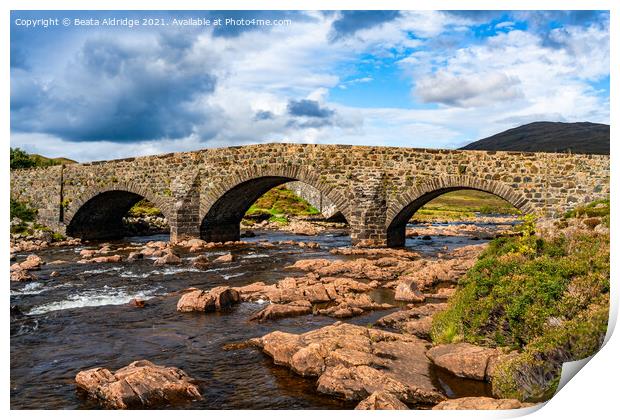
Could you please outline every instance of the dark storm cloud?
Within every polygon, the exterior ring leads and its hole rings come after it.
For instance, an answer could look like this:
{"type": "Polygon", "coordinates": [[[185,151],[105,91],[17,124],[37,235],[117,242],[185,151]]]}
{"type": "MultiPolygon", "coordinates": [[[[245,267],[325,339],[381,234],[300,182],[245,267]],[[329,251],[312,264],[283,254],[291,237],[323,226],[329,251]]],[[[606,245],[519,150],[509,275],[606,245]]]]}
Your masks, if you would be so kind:
{"type": "Polygon", "coordinates": [[[360,30],[367,29],[395,19],[400,16],[400,12],[388,10],[386,11],[366,11],[357,10],[353,11],[342,11],[340,17],[333,22],[330,34],[330,40],[335,41],[353,34],[360,30]]]}
{"type": "Polygon", "coordinates": [[[322,108],[318,101],[311,100],[307,99],[303,99],[298,101],[294,100],[289,100],[287,107],[288,113],[292,116],[301,117],[324,118],[328,118],[334,115],[334,110],[327,108],[322,108]]]}
{"type": "Polygon", "coordinates": [[[101,37],[87,40],[63,73],[54,79],[43,83],[27,71],[14,71],[11,80],[11,130],[18,132],[39,132],[55,135],[65,140],[80,141],[108,140],[118,142],[129,142],[148,139],[171,138],[181,138],[196,132],[214,135],[209,126],[212,117],[208,108],[196,106],[193,101],[214,91],[216,80],[203,62],[199,64],[188,56],[191,41],[179,38],[163,37],[149,43],[131,44],[115,38],[101,37]]]}
{"type": "Polygon", "coordinates": [[[320,128],[334,125],[331,119],[321,119],[311,118],[313,119],[299,120],[291,119],[286,122],[286,127],[291,128],[297,129],[320,128]]]}

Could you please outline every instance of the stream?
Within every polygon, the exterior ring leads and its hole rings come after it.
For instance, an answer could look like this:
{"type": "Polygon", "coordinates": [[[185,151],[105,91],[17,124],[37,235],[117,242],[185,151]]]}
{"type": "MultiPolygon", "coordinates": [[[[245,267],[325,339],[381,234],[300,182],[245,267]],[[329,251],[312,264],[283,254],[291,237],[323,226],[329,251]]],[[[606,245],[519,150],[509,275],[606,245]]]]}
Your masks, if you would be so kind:
{"type": "MultiPolygon", "coordinates": [[[[173,407],[187,409],[334,409],[353,408],[356,404],[316,393],[314,380],[302,378],[283,367],[275,366],[270,358],[253,348],[224,351],[222,345],[239,342],[277,330],[300,333],[334,323],[334,318],[310,315],[259,323],[247,320],[269,302],[243,303],[224,313],[178,313],[175,308],[180,295],[172,293],[191,287],[206,289],[221,285],[241,286],[258,281],[273,284],[285,277],[305,274],[285,267],[300,259],[317,258],[345,259],[353,257],[329,254],[332,247],[350,246],[350,240],[345,231],[329,231],[314,237],[298,236],[283,232],[255,231],[258,236],[244,240],[254,243],[242,248],[218,248],[206,253],[211,259],[231,251],[236,260],[202,271],[191,267],[190,259],[197,254],[180,253],[184,261],[178,266],[154,267],[152,258],[131,262],[92,264],[78,264],[80,249],[101,247],[101,243],[91,242],[78,247],[50,248],[36,253],[47,262],[63,259],[64,264],[46,264],[36,273],[38,280],[22,283],[12,282],[10,290],[12,311],[10,324],[11,344],[10,396],[12,409],[74,409],[97,408],[97,404],[76,392],[74,377],[81,370],[103,365],[113,371],[136,360],[147,359],[157,364],[179,367],[198,381],[204,400],[173,407]],[[280,244],[268,249],[258,242],[265,241],[314,241],[320,244],[320,250],[280,244]],[[147,300],[145,308],[138,308],[128,304],[134,296],[147,300]],[[57,278],[49,275],[54,271],[61,273],[57,278]]],[[[406,246],[430,258],[439,252],[482,242],[465,236],[434,236],[429,239],[408,238],[406,246]]],[[[489,395],[488,384],[459,379],[440,371],[433,371],[433,380],[450,397],[489,395]]],[[[113,249],[155,240],[167,240],[167,234],[147,237],[132,237],[109,243],[113,249]]],[[[397,309],[367,313],[344,321],[364,326],[397,309]]],[[[393,303],[393,293],[374,293],[373,298],[393,303]]],[[[17,254],[17,261],[22,261],[28,254],[17,254]]],[[[130,251],[113,252],[126,257],[130,251]]]]}

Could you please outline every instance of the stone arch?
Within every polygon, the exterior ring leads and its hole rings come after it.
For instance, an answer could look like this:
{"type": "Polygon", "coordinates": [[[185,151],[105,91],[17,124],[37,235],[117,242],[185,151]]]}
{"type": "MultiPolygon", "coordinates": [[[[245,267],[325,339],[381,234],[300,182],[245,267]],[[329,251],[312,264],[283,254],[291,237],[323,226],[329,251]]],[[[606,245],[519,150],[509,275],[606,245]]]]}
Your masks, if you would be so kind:
{"type": "Polygon", "coordinates": [[[413,187],[401,193],[397,199],[389,206],[386,216],[387,246],[403,246],[405,242],[405,228],[407,223],[417,210],[433,199],[448,192],[465,189],[477,190],[493,194],[507,201],[518,209],[525,213],[532,213],[535,209],[525,196],[506,183],[490,180],[486,180],[471,176],[462,175],[454,176],[437,177],[413,187]]]}
{"type": "Polygon", "coordinates": [[[209,241],[219,241],[238,240],[240,236],[240,222],[244,214],[255,201],[265,193],[276,186],[293,181],[299,181],[311,185],[325,195],[340,211],[345,219],[349,220],[350,214],[350,206],[343,194],[321,180],[319,175],[316,171],[309,167],[290,165],[269,165],[262,167],[250,167],[240,170],[233,175],[210,187],[201,198],[200,209],[200,237],[209,241]]]}
{"type": "Polygon", "coordinates": [[[122,223],[122,219],[129,209],[142,199],[146,199],[158,207],[170,224],[172,213],[171,202],[143,187],[129,183],[117,182],[116,183],[92,187],[84,192],[76,199],[71,202],[64,213],[64,218],[67,235],[88,239],[103,239],[114,238],[123,236],[124,230],[122,223]]]}

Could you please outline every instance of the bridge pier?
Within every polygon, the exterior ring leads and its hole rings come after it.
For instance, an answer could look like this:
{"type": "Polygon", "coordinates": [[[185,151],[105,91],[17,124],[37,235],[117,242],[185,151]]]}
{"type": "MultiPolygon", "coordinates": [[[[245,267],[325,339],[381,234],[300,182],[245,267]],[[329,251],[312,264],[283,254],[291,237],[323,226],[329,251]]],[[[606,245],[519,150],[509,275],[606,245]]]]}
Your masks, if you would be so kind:
{"type": "Polygon", "coordinates": [[[207,224],[203,224],[200,229],[200,238],[208,242],[215,242],[240,241],[240,223],[232,221],[234,222],[219,222],[207,224]]]}
{"type": "MultiPolygon", "coordinates": [[[[197,178],[189,187],[182,192],[181,198],[176,201],[173,206],[173,210],[169,222],[170,229],[170,243],[178,242],[191,239],[200,238],[200,184],[197,178]]],[[[182,190],[182,186],[176,188],[182,190]]]]}
{"type": "Polygon", "coordinates": [[[387,244],[387,237],[385,225],[387,210],[386,190],[384,176],[381,174],[368,174],[370,175],[361,177],[352,189],[352,209],[350,212],[349,222],[352,245],[359,247],[385,247],[387,244]]]}

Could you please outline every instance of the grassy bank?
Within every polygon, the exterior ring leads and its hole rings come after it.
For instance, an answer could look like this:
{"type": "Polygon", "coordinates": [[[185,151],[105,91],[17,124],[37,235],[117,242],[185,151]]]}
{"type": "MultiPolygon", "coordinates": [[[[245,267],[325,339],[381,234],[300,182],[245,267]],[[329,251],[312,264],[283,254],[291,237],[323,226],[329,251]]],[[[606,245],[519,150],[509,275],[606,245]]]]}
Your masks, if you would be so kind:
{"type": "Polygon", "coordinates": [[[451,220],[468,220],[476,217],[476,213],[485,214],[518,214],[519,212],[516,208],[506,201],[492,194],[475,190],[460,190],[447,193],[434,199],[418,210],[411,219],[417,221],[451,220]]]}
{"type": "Polygon", "coordinates": [[[496,369],[492,379],[493,391],[497,396],[525,400],[542,400],[550,397],[557,387],[562,362],[589,357],[600,347],[606,331],[609,302],[609,233],[592,230],[597,224],[609,225],[609,201],[595,203],[587,207],[591,212],[581,209],[569,214],[559,227],[569,227],[555,237],[541,237],[534,234],[533,220],[529,219],[522,226],[523,236],[494,239],[475,265],[462,280],[456,293],[449,301],[449,309],[436,315],[433,320],[432,337],[434,343],[468,342],[479,345],[519,351],[516,355],[506,358],[496,369]],[[595,210],[597,217],[589,217],[595,210]]]}
{"type": "Polygon", "coordinates": [[[256,221],[265,220],[286,223],[288,216],[303,216],[316,215],[320,213],[316,208],[312,206],[305,200],[298,196],[292,191],[283,186],[279,186],[272,189],[259,198],[246,212],[246,223],[251,220],[256,221]]]}
{"type": "Polygon", "coordinates": [[[145,199],[143,199],[137,203],[128,211],[127,216],[132,217],[144,217],[148,216],[159,217],[164,217],[164,216],[160,209],[156,207],[153,203],[145,199]]]}

